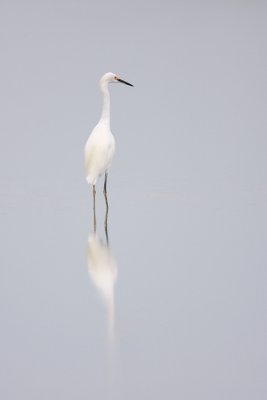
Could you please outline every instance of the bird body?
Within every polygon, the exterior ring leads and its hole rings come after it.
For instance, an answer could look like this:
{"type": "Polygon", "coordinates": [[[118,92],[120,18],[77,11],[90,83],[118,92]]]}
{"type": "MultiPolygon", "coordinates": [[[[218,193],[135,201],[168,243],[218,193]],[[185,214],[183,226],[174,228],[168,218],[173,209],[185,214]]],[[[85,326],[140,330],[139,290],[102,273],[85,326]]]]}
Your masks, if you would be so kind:
{"type": "Polygon", "coordinates": [[[111,165],[115,150],[115,140],[109,128],[104,121],[100,121],[95,127],[86,143],[85,150],[86,177],[88,183],[92,185],[96,184],[98,178],[108,171],[111,165]]]}
{"type": "MultiPolygon", "coordinates": [[[[96,226],[95,209],[95,186],[98,179],[101,175],[105,174],[104,192],[107,210],[108,213],[108,204],[106,187],[107,183],[107,174],[112,162],[115,150],[115,140],[110,129],[110,97],[108,87],[109,83],[116,83],[120,82],[130,86],[134,86],[129,83],[121,79],[113,73],[109,72],[104,74],[100,80],[100,87],[103,97],[103,106],[100,120],[93,130],[88,139],[85,146],[85,159],[86,179],[89,184],[93,185],[94,215],[94,226],[96,226]]],[[[106,217],[105,226],[107,223],[107,212],[106,217]]]]}

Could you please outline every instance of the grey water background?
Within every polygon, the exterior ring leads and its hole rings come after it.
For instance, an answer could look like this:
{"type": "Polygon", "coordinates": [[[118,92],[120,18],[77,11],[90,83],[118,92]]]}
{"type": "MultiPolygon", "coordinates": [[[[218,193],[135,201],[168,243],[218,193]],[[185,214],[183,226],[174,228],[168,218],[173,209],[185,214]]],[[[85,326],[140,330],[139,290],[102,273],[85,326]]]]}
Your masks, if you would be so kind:
{"type": "MultiPolygon", "coordinates": [[[[154,1],[125,3],[121,1],[0,1],[1,58],[0,181],[1,256],[0,305],[1,318],[0,397],[4,399],[218,399],[266,399],[266,237],[267,173],[266,148],[266,1],[154,1]],[[83,150],[86,139],[99,118],[102,104],[98,86],[99,76],[110,70],[136,86],[111,85],[111,127],[117,142],[116,153],[108,184],[110,207],[109,227],[110,251],[116,261],[118,273],[115,289],[115,338],[109,342],[105,306],[88,273],[87,240],[92,230],[92,197],[84,177],[83,150]]],[[[97,187],[97,234],[104,241],[104,201],[101,180],[97,187]]]]}

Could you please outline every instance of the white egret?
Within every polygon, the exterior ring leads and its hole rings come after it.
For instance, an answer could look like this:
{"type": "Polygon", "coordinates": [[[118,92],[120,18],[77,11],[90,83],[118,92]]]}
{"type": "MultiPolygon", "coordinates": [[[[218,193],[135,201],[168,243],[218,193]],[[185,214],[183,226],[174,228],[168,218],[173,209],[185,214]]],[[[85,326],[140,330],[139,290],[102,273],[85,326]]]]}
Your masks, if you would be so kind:
{"type": "Polygon", "coordinates": [[[120,82],[130,86],[134,86],[133,85],[121,79],[114,73],[109,72],[104,74],[100,80],[100,87],[103,97],[103,105],[101,117],[98,123],[94,128],[87,141],[85,147],[85,156],[86,178],[87,182],[93,186],[93,196],[94,218],[94,225],[96,225],[95,210],[95,196],[96,192],[95,187],[98,178],[105,173],[104,190],[103,190],[105,198],[107,210],[105,223],[107,224],[108,203],[107,196],[107,179],[108,171],[111,165],[115,150],[115,140],[110,129],[110,97],[108,87],[108,83],[116,83],[120,82]]]}

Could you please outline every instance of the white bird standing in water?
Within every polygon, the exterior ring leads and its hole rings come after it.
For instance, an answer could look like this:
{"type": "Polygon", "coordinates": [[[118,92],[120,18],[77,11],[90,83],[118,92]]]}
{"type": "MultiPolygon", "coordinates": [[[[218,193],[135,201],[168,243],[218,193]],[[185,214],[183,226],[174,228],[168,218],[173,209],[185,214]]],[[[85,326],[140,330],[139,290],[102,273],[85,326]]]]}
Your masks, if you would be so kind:
{"type": "Polygon", "coordinates": [[[105,225],[107,222],[108,205],[107,194],[107,179],[108,171],[111,165],[115,150],[115,140],[110,129],[110,97],[108,87],[108,83],[116,83],[120,82],[130,86],[134,86],[133,85],[121,79],[114,73],[109,72],[104,74],[100,80],[100,88],[103,95],[103,106],[100,120],[93,130],[88,139],[85,146],[85,156],[86,178],[87,182],[93,186],[94,227],[96,227],[95,208],[95,196],[96,192],[95,187],[98,178],[105,173],[104,190],[104,194],[107,208],[105,225]]]}

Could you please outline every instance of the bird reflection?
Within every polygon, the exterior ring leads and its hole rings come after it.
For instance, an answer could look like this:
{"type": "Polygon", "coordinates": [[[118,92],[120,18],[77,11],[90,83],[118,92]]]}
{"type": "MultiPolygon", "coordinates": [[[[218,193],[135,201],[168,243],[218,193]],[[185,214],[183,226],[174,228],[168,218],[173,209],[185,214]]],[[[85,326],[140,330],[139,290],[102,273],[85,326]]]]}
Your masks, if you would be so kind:
{"type": "Polygon", "coordinates": [[[89,235],[88,242],[88,273],[92,282],[99,292],[105,304],[107,313],[108,333],[109,340],[113,342],[115,335],[115,312],[114,289],[117,277],[117,263],[111,252],[109,245],[108,228],[107,224],[105,224],[105,242],[101,241],[98,236],[95,228],[93,233],[89,235]]]}

